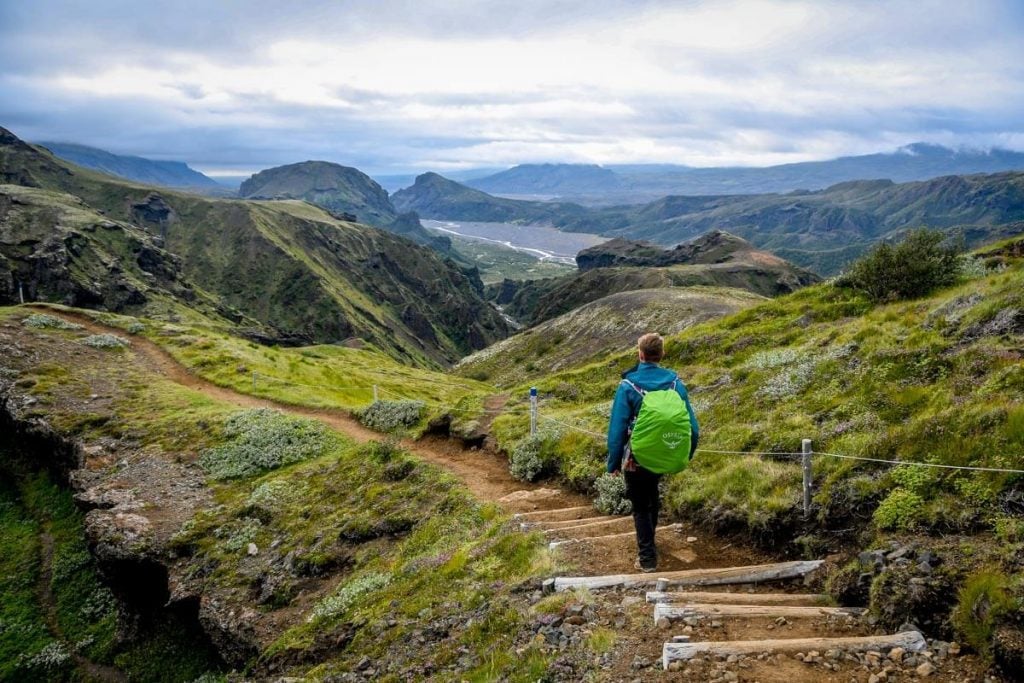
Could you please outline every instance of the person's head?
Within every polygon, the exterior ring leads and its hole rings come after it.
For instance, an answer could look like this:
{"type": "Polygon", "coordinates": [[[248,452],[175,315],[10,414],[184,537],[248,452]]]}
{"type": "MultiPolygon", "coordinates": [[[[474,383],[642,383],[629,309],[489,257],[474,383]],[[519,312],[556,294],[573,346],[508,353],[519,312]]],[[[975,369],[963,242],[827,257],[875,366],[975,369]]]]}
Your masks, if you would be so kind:
{"type": "Polygon", "coordinates": [[[648,333],[641,336],[637,341],[639,359],[642,361],[657,363],[663,359],[664,341],[660,334],[656,333],[648,333]]]}

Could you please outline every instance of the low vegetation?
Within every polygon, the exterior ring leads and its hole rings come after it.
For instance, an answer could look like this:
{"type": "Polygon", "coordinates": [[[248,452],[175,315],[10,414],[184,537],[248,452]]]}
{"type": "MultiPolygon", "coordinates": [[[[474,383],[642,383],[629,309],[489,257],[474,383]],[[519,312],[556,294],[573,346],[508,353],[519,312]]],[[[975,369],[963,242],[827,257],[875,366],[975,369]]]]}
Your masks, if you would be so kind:
{"type": "Polygon", "coordinates": [[[897,244],[881,242],[853,264],[838,282],[864,292],[872,301],[881,302],[911,299],[927,295],[939,287],[950,285],[956,281],[961,267],[956,246],[944,245],[946,237],[943,233],[921,228],[911,231],[897,244]]]}

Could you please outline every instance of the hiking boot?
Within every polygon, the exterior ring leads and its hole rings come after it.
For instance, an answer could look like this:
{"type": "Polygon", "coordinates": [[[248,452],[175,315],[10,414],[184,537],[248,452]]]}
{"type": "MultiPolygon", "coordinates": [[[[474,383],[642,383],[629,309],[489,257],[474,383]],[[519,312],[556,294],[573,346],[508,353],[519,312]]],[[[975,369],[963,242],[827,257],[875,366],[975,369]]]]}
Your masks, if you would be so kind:
{"type": "Polygon", "coordinates": [[[644,573],[652,573],[657,571],[657,565],[643,565],[638,557],[634,563],[634,568],[644,573]]]}

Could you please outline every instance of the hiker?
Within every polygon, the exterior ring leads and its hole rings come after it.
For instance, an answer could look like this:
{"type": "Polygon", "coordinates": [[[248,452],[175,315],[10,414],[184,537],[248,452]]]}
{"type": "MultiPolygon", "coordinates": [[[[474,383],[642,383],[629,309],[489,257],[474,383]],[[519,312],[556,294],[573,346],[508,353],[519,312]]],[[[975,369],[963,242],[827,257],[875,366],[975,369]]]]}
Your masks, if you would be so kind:
{"type": "Polygon", "coordinates": [[[676,373],[659,365],[663,357],[664,341],[658,333],[647,333],[638,339],[639,363],[623,374],[614,398],[607,439],[608,454],[607,471],[614,475],[623,474],[625,481],[627,498],[631,501],[639,555],[633,566],[644,573],[657,570],[657,555],[655,536],[660,506],[659,483],[663,474],[681,471],[688,465],[697,447],[699,427],[684,385],[676,373]]]}

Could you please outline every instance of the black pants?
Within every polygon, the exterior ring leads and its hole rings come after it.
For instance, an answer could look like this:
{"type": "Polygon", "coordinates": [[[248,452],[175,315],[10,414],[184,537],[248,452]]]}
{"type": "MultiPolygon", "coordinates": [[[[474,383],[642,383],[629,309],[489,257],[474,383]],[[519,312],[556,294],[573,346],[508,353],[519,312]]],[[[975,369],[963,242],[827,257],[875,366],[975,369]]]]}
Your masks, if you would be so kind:
{"type": "Polygon", "coordinates": [[[626,496],[632,504],[640,564],[646,568],[655,567],[657,563],[657,553],[655,541],[655,535],[660,507],[659,486],[661,475],[655,474],[638,465],[633,472],[625,471],[626,496]]]}

